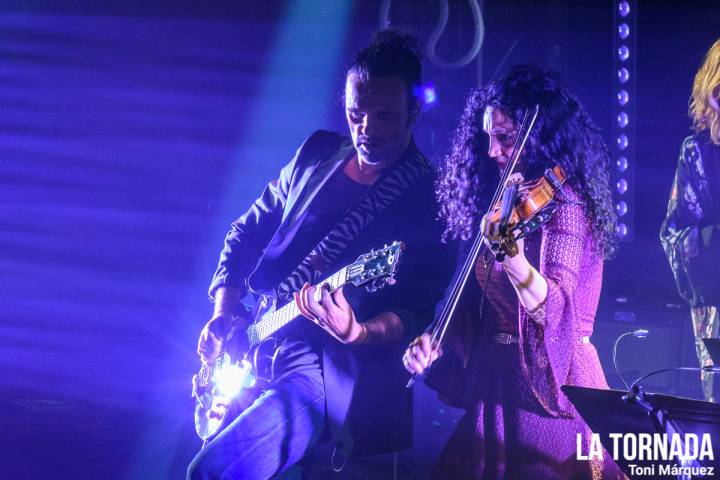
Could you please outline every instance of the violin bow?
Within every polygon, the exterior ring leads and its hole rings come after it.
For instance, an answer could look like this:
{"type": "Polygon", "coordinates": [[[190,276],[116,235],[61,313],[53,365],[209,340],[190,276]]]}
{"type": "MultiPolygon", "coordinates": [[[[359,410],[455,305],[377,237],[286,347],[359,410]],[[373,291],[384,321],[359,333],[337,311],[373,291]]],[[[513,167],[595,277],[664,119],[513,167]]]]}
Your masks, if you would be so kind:
{"type": "MultiPolygon", "coordinates": [[[[448,299],[432,330],[430,345],[431,345],[431,357],[435,353],[442,343],[451,319],[456,309],[462,291],[476,262],[483,243],[483,232],[479,229],[469,253],[464,263],[460,274],[454,284],[448,299]]],[[[528,126],[529,109],[525,111],[519,134],[516,138],[511,155],[511,159],[504,171],[489,208],[492,209],[501,195],[504,185],[515,166],[538,116],[539,112],[539,105],[536,105],[528,126]]],[[[412,388],[417,375],[413,373],[405,388],[412,388]]]]}

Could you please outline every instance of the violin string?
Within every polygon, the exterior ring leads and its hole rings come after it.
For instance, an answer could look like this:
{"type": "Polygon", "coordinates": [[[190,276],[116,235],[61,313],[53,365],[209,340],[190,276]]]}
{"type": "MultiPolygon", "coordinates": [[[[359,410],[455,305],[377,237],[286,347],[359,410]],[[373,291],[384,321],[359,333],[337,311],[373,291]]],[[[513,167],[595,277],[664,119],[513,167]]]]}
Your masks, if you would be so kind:
{"type": "Polygon", "coordinates": [[[490,205],[490,209],[497,203],[506,182],[509,177],[513,172],[519,158],[522,153],[525,144],[533,127],[539,113],[539,105],[536,105],[534,111],[533,116],[528,126],[528,118],[530,114],[528,108],[524,113],[523,120],[515,140],[510,157],[511,160],[504,170],[490,205]]]}
{"type": "MultiPolygon", "coordinates": [[[[458,303],[460,294],[467,282],[470,270],[474,267],[483,244],[483,231],[479,229],[469,253],[465,261],[460,275],[452,288],[449,298],[432,330],[431,339],[431,354],[439,347],[446,333],[451,318],[458,303]]],[[[538,116],[539,112],[539,105],[536,105],[529,126],[525,129],[529,115],[529,110],[525,111],[522,123],[511,154],[511,161],[506,168],[490,205],[490,210],[496,204],[503,186],[515,166],[538,116]]],[[[483,304],[484,302],[484,291],[483,293],[483,304]]]]}
{"type": "Polygon", "coordinates": [[[460,276],[453,286],[449,299],[444,306],[442,311],[433,329],[431,337],[431,351],[435,351],[439,346],[443,339],[453,313],[459,300],[460,294],[466,283],[470,270],[474,265],[482,245],[482,231],[479,231],[475,238],[473,244],[461,270],[460,276]]]}

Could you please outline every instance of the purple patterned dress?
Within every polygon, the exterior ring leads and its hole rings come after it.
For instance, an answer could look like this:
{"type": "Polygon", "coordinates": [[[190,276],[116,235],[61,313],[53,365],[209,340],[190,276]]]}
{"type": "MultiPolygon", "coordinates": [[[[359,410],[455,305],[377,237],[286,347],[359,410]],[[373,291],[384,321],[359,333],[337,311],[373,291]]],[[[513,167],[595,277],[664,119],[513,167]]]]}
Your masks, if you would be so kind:
{"type": "Polygon", "coordinates": [[[595,348],[587,339],[591,334],[602,283],[603,259],[593,248],[593,241],[580,199],[568,186],[564,188],[567,200],[560,205],[549,222],[525,240],[526,257],[548,281],[547,301],[531,313],[520,306],[515,292],[500,264],[492,263],[488,267],[481,257],[476,266],[475,280],[463,294],[459,312],[453,320],[444,348],[446,368],[433,369],[428,380],[448,403],[466,408],[466,412],[433,471],[432,477],[437,479],[556,478],[623,478],[622,474],[612,460],[602,462],[576,461],[576,433],[582,433],[586,444],[582,452],[586,452],[591,432],[559,388],[564,384],[603,388],[607,385],[595,348]],[[518,339],[517,343],[501,344],[492,338],[498,334],[508,334],[518,339]],[[486,294],[483,319],[479,322],[479,302],[483,286],[486,294]],[[487,267],[492,269],[486,287],[487,267]]]}

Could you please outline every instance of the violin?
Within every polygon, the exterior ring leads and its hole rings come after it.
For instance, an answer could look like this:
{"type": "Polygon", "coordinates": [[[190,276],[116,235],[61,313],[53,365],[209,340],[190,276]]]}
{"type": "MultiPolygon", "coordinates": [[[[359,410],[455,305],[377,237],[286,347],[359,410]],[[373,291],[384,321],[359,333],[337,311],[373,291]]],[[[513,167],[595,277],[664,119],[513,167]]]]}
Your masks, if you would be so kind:
{"type": "MultiPolygon", "coordinates": [[[[544,223],[550,218],[554,193],[559,192],[566,176],[560,167],[548,169],[540,180],[532,182],[525,187],[518,203],[517,198],[521,185],[516,181],[508,181],[539,114],[539,106],[535,105],[532,113],[526,110],[518,135],[515,140],[509,164],[503,173],[490,205],[494,208],[484,217],[490,219],[489,224],[497,223],[499,234],[496,242],[490,239],[497,260],[502,260],[506,254],[514,255],[518,253],[516,241],[544,223]],[[492,222],[496,217],[498,222],[492,222]]],[[[433,325],[431,337],[431,344],[434,350],[440,347],[463,290],[471,273],[474,269],[486,236],[481,227],[474,240],[467,257],[456,279],[451,286],[450,292],[441,312],[433,325]]],[[[411,388],[416,377],[413,373],[407,384],[407,388],[411,388]]]]}
{"type": "Polygon", "coordinates": [[[482,227],[483,234],[489,240],[498,261],[502,261],[505,256],[513,257],[518,253],[517,240],[526,236],[539,228],[549,220],[557,206],[555,197],[561,190],[566,179],[565,171],[557,165],[551,169],[547,169],[539,179],[523,182],[521,176],[510,178],[507,182],[500,200],[496,202],[484,219],[482,227]]]}

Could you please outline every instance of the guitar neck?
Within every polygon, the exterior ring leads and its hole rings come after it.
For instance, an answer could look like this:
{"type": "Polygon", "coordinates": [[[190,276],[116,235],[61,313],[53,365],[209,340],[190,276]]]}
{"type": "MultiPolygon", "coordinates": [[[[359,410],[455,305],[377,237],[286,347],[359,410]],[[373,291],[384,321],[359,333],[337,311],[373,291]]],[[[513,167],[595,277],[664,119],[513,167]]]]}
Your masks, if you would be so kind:
{"type": "MultiPolygon", "coordinates": [[[[301,313],[295,302],[291,301],[283,307],[263,316],[260,320],[249,326],[246,333],[251,347],[257,345],[302,314],[301,313]]],[[[353,268],[353,265],[344,267],[328,278],[320,282],[317,286],[316,292],[319,292],[321,287],[328,285],[330,291],[335,291],[347,282],[349,269],[353,268]]]]}

